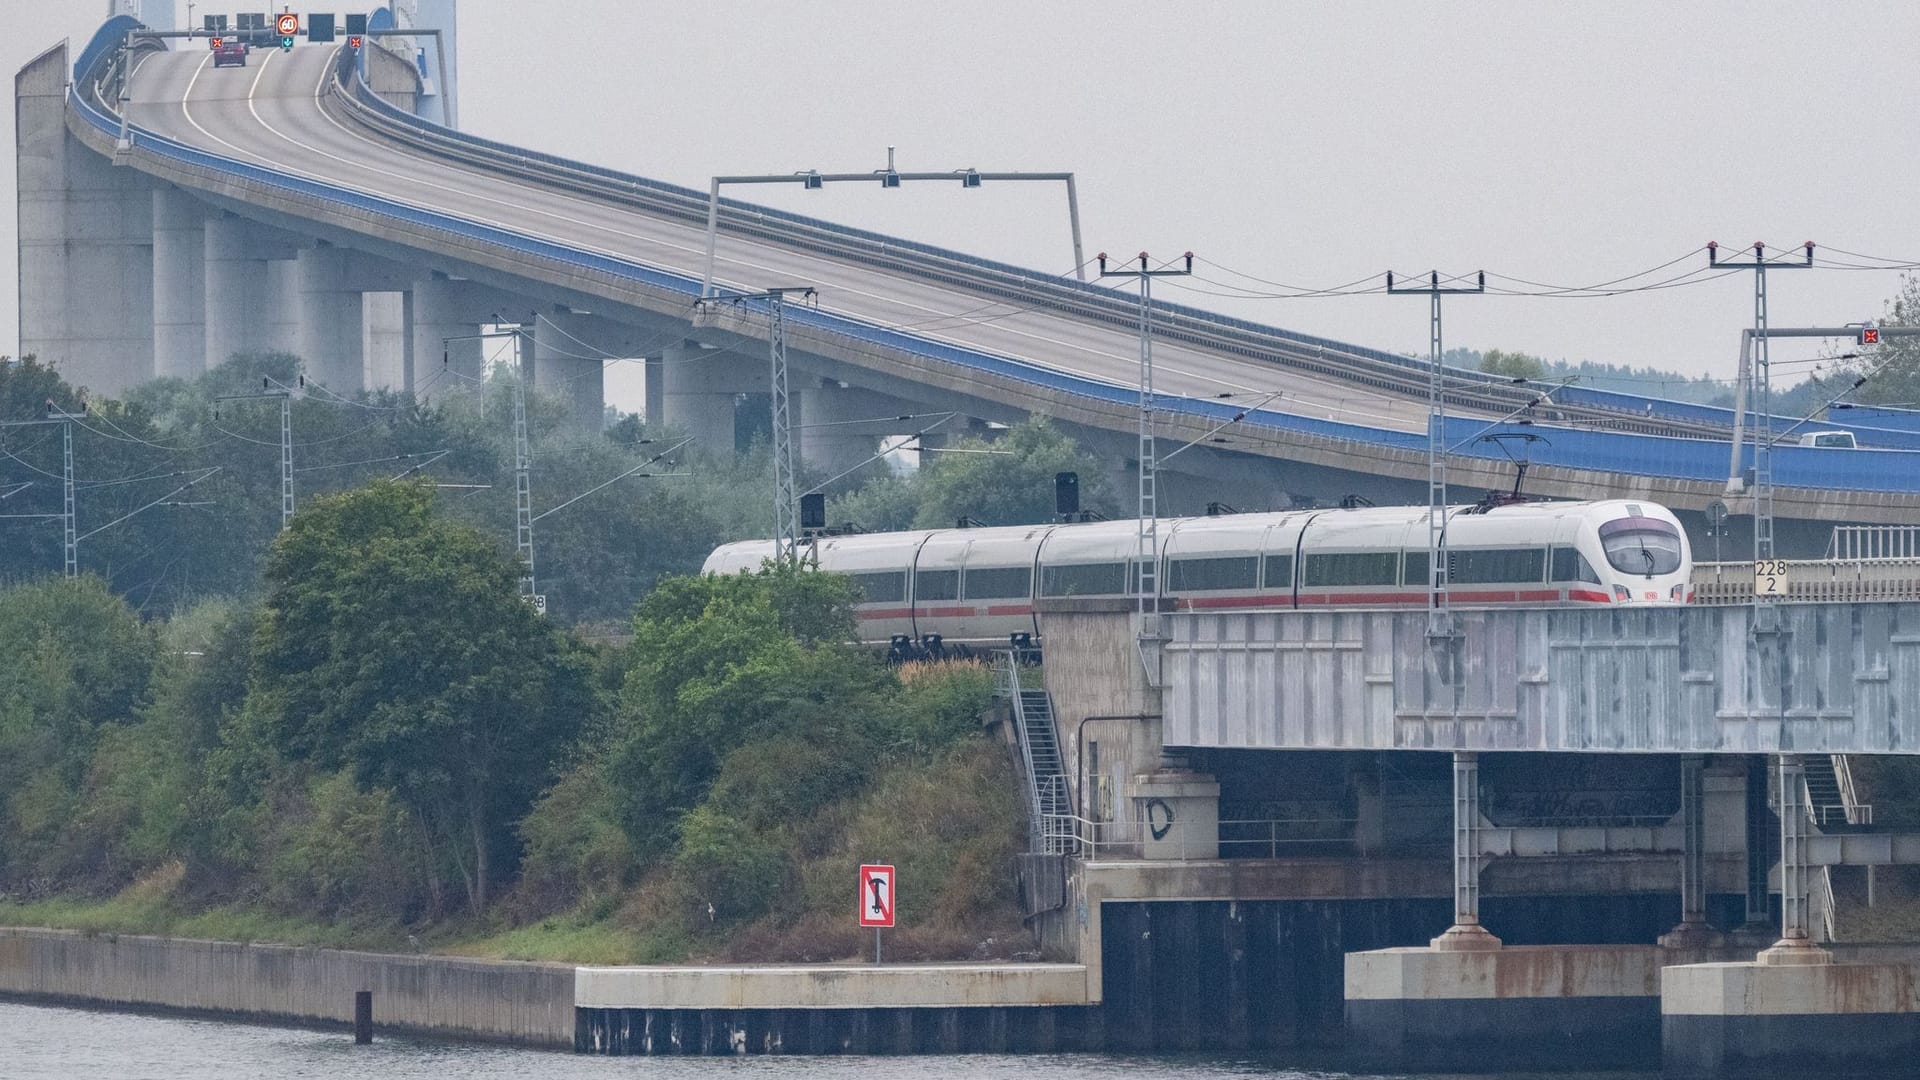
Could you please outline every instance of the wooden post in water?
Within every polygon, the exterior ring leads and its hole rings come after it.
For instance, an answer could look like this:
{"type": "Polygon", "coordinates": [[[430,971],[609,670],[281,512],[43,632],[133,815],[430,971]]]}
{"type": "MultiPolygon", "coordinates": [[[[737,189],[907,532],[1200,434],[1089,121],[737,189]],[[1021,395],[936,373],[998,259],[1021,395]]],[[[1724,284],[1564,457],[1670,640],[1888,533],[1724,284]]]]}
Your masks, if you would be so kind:
{"type": "Polygon", "coordinates": [[[354,1004],[354,1037],[356,1045],[369,1045],[373,1039],[373,993],[367,990],[355,991],[354,1004]]]}

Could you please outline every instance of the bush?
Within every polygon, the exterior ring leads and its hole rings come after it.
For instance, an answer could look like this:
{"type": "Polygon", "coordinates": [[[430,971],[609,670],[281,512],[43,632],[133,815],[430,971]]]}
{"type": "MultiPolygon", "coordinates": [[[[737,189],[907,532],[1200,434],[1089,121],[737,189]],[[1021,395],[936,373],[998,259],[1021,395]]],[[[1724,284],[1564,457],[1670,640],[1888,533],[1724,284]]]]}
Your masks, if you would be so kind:
{"type": "Polygon", "coordinates": [[[688,814],[682,821],[680,844],[674,860],[674,870],[688,883],[696,898],[706,904],[714,922],[736,924],[765,914],[786,883],[787,861],[776,834],[750,828],[744,822],[712,807],[704,806],[688,814]]]}
{"type": "Polygon", "coordinates": [[[516,905],[525,914],[544,915],[619,892],[636,862],[633,847],[618,823],[616,810],[608,796],[601,768],[589,762],[573,769],[540,799],[518,827],[524,851],[516,905]]]}

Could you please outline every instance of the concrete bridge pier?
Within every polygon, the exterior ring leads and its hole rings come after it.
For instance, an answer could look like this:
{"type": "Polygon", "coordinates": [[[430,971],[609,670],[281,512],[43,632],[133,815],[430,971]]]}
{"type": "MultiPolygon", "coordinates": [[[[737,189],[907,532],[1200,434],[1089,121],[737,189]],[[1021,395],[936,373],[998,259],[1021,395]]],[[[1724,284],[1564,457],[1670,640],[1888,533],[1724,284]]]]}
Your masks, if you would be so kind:
{"type": "Polygon", "coordinates": [[[607,361],[640,360],[652,346],[645,329],[560,305],[550,305],[537,312],[533,328],[534,387],[567,403],[568,425],[580,431],[599,431],[603,425],[605,405],[604,374],[607,361]]]}
{"type": "Polygon", "coordinates": [[[177,188],[167,185],[156,187],[152,193],[153,248],[154,376],[191,379],[204,372],[207,358],[206,236],[204,227],[210,212],[206,204],[177,188]]]}
{"type": "Polygon", "coordinates": [[[205,366],[209,370],[240,354],[295,350],[290,334],[293,301],[285,294],[298,250],[294,237],[230,214],[209,216],[203,227],[205,366]]]}
{"type": "Polygon", "coordinates": [[[348,251],[323,243],[301,250],[297,259],[298,319],[298,354],[304,363],[307,376],[339,394],[350,395],[362,389],[364,382],[364,313],[362,292],[351,283],[348,251]]]}
{"type": "Polygon", "coordinates": [[[132,168],[117,168],[74,138],[67,130],[65,98],[69,59],[65,44],[44,51],[15,76],[15,97],[21,353],[36,355],[72,383],[112,397],[151,377],[154,340],[153,203],[151,180],[132,168]]]}
{"type": "Polygon", "coordinates": [[[366,388],[411,391],[414,385],[412,339],[409,331],[411,296],[410,292],[379,291],[362,294],[363,324],[362,352],[366,388]]]}
{"type": "Polygon", "coordinates": [[[875,454],[883,436],[897,443],[900,436],[917,430],[926,424],[896,419],[927,410],[900,398],[857,387],[829,378],[804,376],[795,380],[798,426],[796,447],[804,462],[831,475],[856,466],[875,454]]]}
{"type": "Polygon", "coordinates": [[[749,357],[722,349],[707,349],[690,341],[665,349],[660,365],[662,373],[662,411],[665,424],[693,437],[700,453],[726,456],[735,452],[736,436],[735,415],[737,396],[746,393],[766,393],[769,381],[768,362],[764,357],[749,357]]]}

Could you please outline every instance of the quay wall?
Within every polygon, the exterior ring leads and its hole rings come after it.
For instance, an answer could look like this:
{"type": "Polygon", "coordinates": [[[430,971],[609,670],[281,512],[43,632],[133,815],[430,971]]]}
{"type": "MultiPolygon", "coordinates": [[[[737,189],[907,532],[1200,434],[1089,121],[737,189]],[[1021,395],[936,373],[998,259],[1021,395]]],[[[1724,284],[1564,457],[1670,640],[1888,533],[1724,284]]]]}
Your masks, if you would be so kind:
{"type": "Polygon", "coordinates": [[[0,928],[0,997],[39,1002],[179,1012],[317,1026],[351,1026],[356,991],[373,992],[375,1029],[562,1049],[575,1046],[574,967],[567,965],[503,962],[38,929],[0,928]]]}

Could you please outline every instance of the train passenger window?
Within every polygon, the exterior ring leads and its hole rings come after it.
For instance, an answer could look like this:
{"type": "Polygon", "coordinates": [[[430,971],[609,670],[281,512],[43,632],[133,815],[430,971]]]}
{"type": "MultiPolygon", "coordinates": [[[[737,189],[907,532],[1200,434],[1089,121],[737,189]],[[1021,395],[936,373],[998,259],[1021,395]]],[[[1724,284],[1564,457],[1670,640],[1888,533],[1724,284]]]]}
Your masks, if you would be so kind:
{"type": "Polygon", "coordinates": [[[1168,559],[1166,589],[1175,592],[1221,590],[1249,590],[1257,588],[1258,556],[1168,559]]]}
{"type": "Polygon", "coordinates": [[[1123,595],[1128,564],[1123,562],[1046,566],[1042,567],[1042,595],[1051,597],[1123,595]]]}
{"type": "Polygon", "coordinates": [[[1449,581],[1468,584],[1481,583],[1539,583],[1543,581],[1547,561],[1546,550],[1541,548],[1515,549],[1449,549],[1449,581]]]}
{"type": "Polygon", "coordinates": [[[901,572],[883,572],[879,573],[859,573],[848,575],[864,595],[864,603],[897,603],[905,600],[905,574],[901,572]]]}
{"type": "Polygon", "coordinates": [[[959,598],[959,570],[921,570],[915,574],[915,603],[931,600],[954,600],[959,598]]]}
{"type": "Polygon", "coordinates": [[[1003,568],[980,568],[968,567],[965,572],[964,588],[967,599],[1025,598],[1031,597],[1031,567],[1022,566],[1003,568]]]}
{"type": "Polygon", "coordinates": [[[1683,556],[1683,541],[1674,527],[1658,519],[1642,517],[1630,517],[1600,524],[1599,531],[1602,547],[1610,564],[1616,569],[1626,573],[1652,576],[1671,573],[1679,569],[1683,556]]]}
{"type": "Polygon", "coordinates": [[[1397,585],[1398,555],[1394,552],[1363,552],[1359,553],[1309,554],[1306,559],[1304,584],[1310,586],[1397,585]]]}
{"type": "Polygon", "coordinates": [[[1293,557],[1289,555],[1269,555],[1265,557],[1264,576],[1264,587],[1268,589],[1291,589],[1293,584],[1293,557]]]}
{"type": "Polygon", "coordinates": [[[1579,551],[1570,547],[1557,547],[1552,550],[1550,580],[1554,582],[1580,582],[1600,584],[1601,580],[1591,565],[1579,551]]]}

